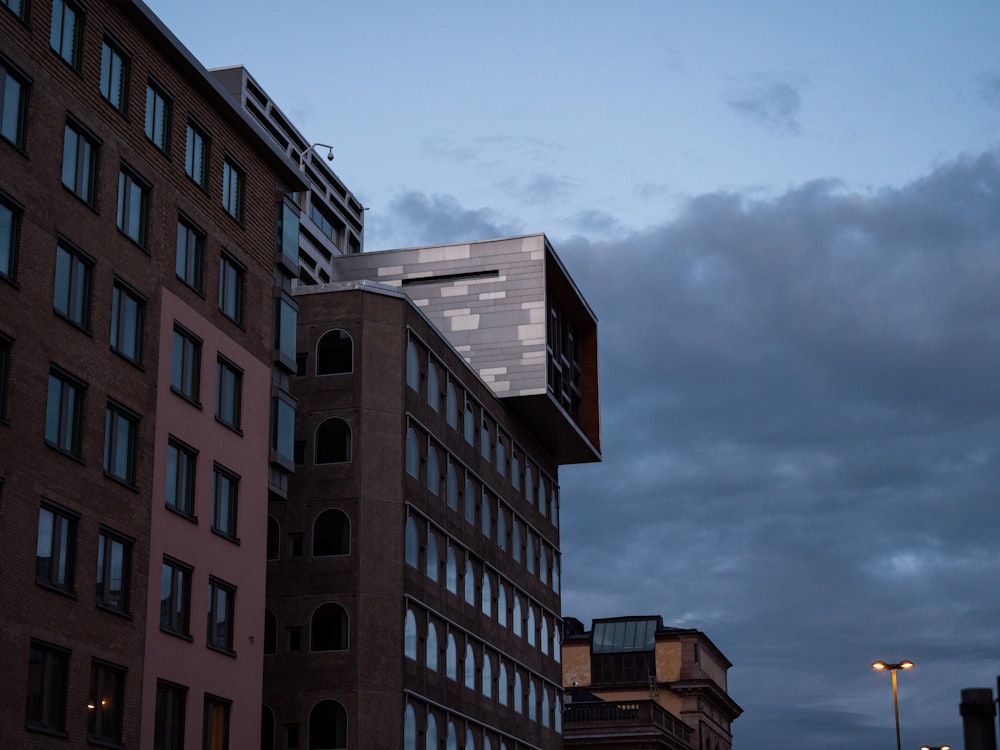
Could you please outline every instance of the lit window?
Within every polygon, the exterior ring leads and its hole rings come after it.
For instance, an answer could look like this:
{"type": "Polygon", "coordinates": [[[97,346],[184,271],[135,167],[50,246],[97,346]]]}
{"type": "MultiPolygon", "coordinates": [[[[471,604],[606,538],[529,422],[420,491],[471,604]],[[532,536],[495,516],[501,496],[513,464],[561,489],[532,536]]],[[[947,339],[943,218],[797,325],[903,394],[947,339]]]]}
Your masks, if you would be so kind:
{"type": "Polygon", "coordinates": [[[17,267],[18,249],[22,211],[21,207],[15,204],[6,202],[0,193],[0,278],[4,278],[10,281],[16,281],[17,275],[17,267]]]}
{"type": "Polygon", "coordinates": [[[65,125],[63,153],[62,184],[92,207],[96,199],[96,180],[98,143],[96,139],[75,123],[69,122],[65,125]]]}
{"type": "Polygon", "coordinates": [[[59,244],[56,251],[53,305],[56,312],[78,326],[85,329],[89,329],[92,267],[94,263],[79,252],[59,244]]]}
{"type": "Polygon", "coordinates": [[[243,306],[245,275],[245,266],[230,255],[223,252],[220,259],[219,294],[219,309],[228,317],[240,325],[243,321],[243,306]]]}
{"type": "Polygon", "coordinates": [[[236,539],[237,510],[239,477],[216,463],[214,468],[213,479],[212,512],[212,530],[229,538],[236,539]]]}
{"type": "Polygon", "coordinates": [[[42,585],[72,593],[74,585],[77,521],[78,515],[48,502],[40,506],[36,547],[36,582],[42,585]]]}
{"type": "Polygon", "coordinates": [[[203,721],[203,750],[229,750],[229,732],[231,701],[216,697],[206,693],[204,698],[203,721]]]}
{"type": "Polygon", "coordinates": [[[176,561],[165,558],[162,566],[161,579],[160,628],[164,631],[185,637],[189,636],[191,568],[176,561]]]}
{"type": "Polygon", "coordinates": [[[130,170],[122,169],[119,174],[118,189],[117,224],[119,230],[139,245],[145,247],[147,238],[149,185],[130,170]]]}
{"type": "Polygon", "coordinates": [[[81,456],[83,402],[85,386],[79,381],[64,373],[52,370],[49,377],[46,414],[45,440],[51,446],[76,457],[81,456]]]}
{"type": "Polygon", "coordinates": [[[220,421],[236,430],[240,430],[241,420],[242,370],[224,358],[220,357],[217,362],[216,417],[220,421]]]}
{"type": "Polygon", "coordinates": [[[80,53],[82,30],[82,10],[74,3],[63,0],[53,0],[52,7],[52,16],[50,32],[50,46],[55,51],[69,64],[77,70],[80,66],[80,53]]]}
{"type": "Polygon", "coordinates": [[[129,61],[129,55],[120,46],[110,39],[104,38],[102,47],[100,90],[103,97],[117,109],[123,113],[127,111],[129,61]]]}
{"type": "Polygon", "coordinates": [[[201,294],[203,288],[203,272],[204,232],[191,223],[182,218],[178,222],[175,269],[177,277],[201,294]]]}
{"type": "Polygon", "coordinates": [[[200,387],[200,364],[201,340],[185,329],[175,326],[173,333],[171,372],[171,387],[173,391],[195,403],[199,403],[200,387]]]}
{"type": "Polygon", "coordinates": [[[231,653],[233,652],[234,610],[235,588],[211,576],[209,579],[207,627],[207,643],[209,647],[231,653]]]}
{"type": "Polygon", "coordinates": [[[154,750],[183,750],[184,743],[185,709],[187,689],[181,686],[158,680],[157,687],[154,726],[154,750]]]}
{"type": "Polygon", "coordinates": [[[105,474],[125,482],[134,486],[136,477],[136,452],[138,421],[138,416],[121,406],[112,403],[107,406],[106,415],[104,457],[103,467],[105,474]]]}
{"type": "Polygon", "coordinates": [[[242,221],[243,217],[244,184],[245,178],[244,171],[228,155],[224,162],[222,197],[222,203],[225,210],[228,214],[238,221],[242,221]]]}
{"type": "Polygon", "coordinates": [[[97,603],[101,606],[125,613],[129,611],[132,542],[123,537],[102,529],[99,537],[96,588],[97,603]]]}
{"type": "Polygon", "coordinates": [[[25,723],[29,728],[53,731],[61,733],[65,732],[69,652],[63,649],[32,640],[29,652],[29,669],[27,677],[27,693],[25,723]]]}
{"type": "Polygon", "coordinates": [[[187,127],[186,142],[185,170],[187,175],[201,187],[206,190],[208,179],[208,149],[209,139],[203,130],[193,123],[189,122],[187,127]]]}
{"type": "Polygon", "coordinates": [[[18,148],[23,150],[25,146],[29,83],[26,77],[7,63],[4,58],[0,57],[0,137],[4,138],[18,148]]]}
{"type": "Polygon", "coordinates": [[[93,661],[91,673],[91,692],[88,707],[89,720],[88,725],[88,733],[91,740],[117,745],[121,745],[123,738],[125,670],[102,662],[93,661]]]}
{"type": "Polygon", "coordinates": [[[171,99],[164,89],[151,80],[147,85],[146,100],[146,107],[145,130],[146,136],[164,153],[169,153],[169,140],[172,104],[171,99]]]}
{"type": "Polygon", "coordinates": [[[136,363],[141,363],[142,358],[143,329],[145,300],[123,283],[116,280],[113,288],[112,307],[112,316],[110,332],[110,344],[113,351],[136,363]]]}

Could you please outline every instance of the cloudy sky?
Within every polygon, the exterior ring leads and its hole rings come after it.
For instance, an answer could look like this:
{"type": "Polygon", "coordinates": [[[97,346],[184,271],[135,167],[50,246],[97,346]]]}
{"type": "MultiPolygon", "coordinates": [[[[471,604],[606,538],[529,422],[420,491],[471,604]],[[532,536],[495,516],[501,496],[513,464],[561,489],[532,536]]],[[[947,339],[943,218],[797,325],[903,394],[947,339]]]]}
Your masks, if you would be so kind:
{"type": "Polygon", "coordinates": [[[894,742],[890,679],[868,668],[871,661],[912,659],[918,666],[899,677],[903,747],[961,743],[960,689],[995,686],[1000,669],[1000,124],[1000,6],[993,0],[942,2],[605,2],[271,2],[207,0],[153,0],[152,7],[208,67],[243,63],[311,140],[334,144],[336,171],[367,207],[366,246],[369,250],[545,231],[600,319],[604,463],[563,470],[564,613],[583,620],[625,614],[662,614],[668,624],[704,630],[731,660],[730,692],[746,711],[733,727],[736,748],[882,750],[894,742]]]}

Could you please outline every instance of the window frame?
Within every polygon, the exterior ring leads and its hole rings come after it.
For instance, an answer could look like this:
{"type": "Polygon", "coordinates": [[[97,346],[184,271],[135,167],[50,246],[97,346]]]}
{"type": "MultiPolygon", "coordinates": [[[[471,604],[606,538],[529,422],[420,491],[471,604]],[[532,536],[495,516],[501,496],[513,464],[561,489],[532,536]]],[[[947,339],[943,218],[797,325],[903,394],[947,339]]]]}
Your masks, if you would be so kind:
{"type": "Polygon", "coordinates": [[[151,185],[128,165],[122,163],[119,173],[116,223],[119,231],[142,248],[147,250],[149,209],[151,185]],[[134,206],[137,201],[139,207],[134,206]]]}
{"type": "Polygon", "coordinates": [[[195,506],[198,451],[194,448],[171,434],[168,438],[166,473],[167,477],[167,485],[165,489],[165,508],[196,522],[195,506]],[[171,452],[175,452],[174,469],[171,473],[171,452]],[[178,503],[178,499],[183,500],[183,504],[178,503]],[[173,485],[173,493],[170,492],[173,485]]]}
{"type": "Polygon", "coordinates": [[[159,81],[151,76],[147,81],[144,130],[146,137],[159,151],[168,156],[170,152],[170,144],[173,97],[159,81]],[[161,126],[159,131],[157,125],[161,126]]]}
{"type": "Polygon", "coordinates": [[[78,524],[81,515],[42,497],[39,507],[36,536],[35,582],[39,586],[75,597],[75,577],[78,524]],[[41,558],[38,553],[42,547],[42,513],[48,513],[51,517],[48,533],[49,570],[43,574],[41,570],[41,558]],[[59,554],[55,554],[57,545],[59,554]]]}
{"type": "Polygon", "coordinates": [[[240,476],[224,466],[216,462],[213,467],[213,478],[211,506],[211,529],[214,533],[239,544],[239,539],[236,532],[238,520],[238,504],[240,476]],[[219,502],[223,492],[226,500],[225,507],[219,502]]]}
{"type": "Polygon", "coordinates": [[[234,645],[234,629],[236,587],[214,576],[209,576],[207,617],[206,624],[206,644],[208,648],[224,653],[231,656],[235,656],[234,645]],[[223,613],[223,620],[218,619],[221,609],[223,613]]]}
{"type": "Polygon", "coordinates": [[[217,358],[216,399],[215,418],[221,423],[241,434],[241,416],[243,369],[220,353],[217,358]],[[227,376],[231,376],[232,388],[227,387],[227,376]]]}
{"type": "Polygon", "coordinates": [[[48,446],[78,460],[82,457],[83,418],[85,410],[86,382],[53,365],[50,369],[46,404],[45,441],[48,446]],[[58,402],[53,413],[53,381],[57,381],[59,390],[56,395],[58,402]],[[55,418],[55,435],[51,431],[53,415],[55,418]],[[73,394],[72,403],[67,403],[69,393],[73,394]]]}
{"type": "Polygon", "coordinates": [[[98,160],[101,142],[93,133],[75,118],[68,116],[64,129],[63,149],[61,173],[62,185],[91,208],[96,208],[98,160]],[[72,143],[72,153],[69,152],[72,143]]]}
{"type": "Polygon", "coordinates": [[[67,691],[71,650],[32,638],[29,648],[28,683],[28,692],[25,711],[25,725],[27,729],[66,736],[66,713],[68,702],[67,691]],[[34,664],[41,663],[40,673],[37,680],[31,677],[34,664]],[[33,710],[33,695],[36,695],[37,712],[33,710]],[[39,686],[37,692],[32,694],[31,689],[35,685],[39,686]],[[35,653],[41,655],[41,659],[35,658],[35,653]]]}
{"type": "Polygon", "coordinates": [[[14,0],[0,0],[0,4],[7,9],[23,22],[27,23],[29,14],[29,0],[16,0],[17,4],[15,8],[13,5],[14,0]]]}
{"type": "Polygon", "coordinates": [[[103,468],[105,476],[124,483],[133,489],[136,487],[138,431],[140,419],[139,415],[116,401],[109,399],[106,410],[103,468]],[[119,466],[121,446],[121,440],[125,441],[124,466],[119,466]],[[123,437],[121,432],[123,427],[128,430],[123,437]]]}
{"type": "Polygon", "coordinates": [[[200,408],[201,355],[202,339],[180,324],[175,321],[173,328],[171,358],[171,391],[200,408]]]}
{"type": "Polygon", "coordinates": [[[0,53],[0,137],[22,152],[26,150],[27,126],[27,117],[30,91],[32,80],[0,53]],[[16,112],[12,115],[7,111],[8,79],[18,84],[19,90],[17,97],[16,112]],[[9,129],[13,124],[13,138],[9,137],[9,129]]]}
{"type": "Polygon", "coordinates": [[[175,274],[182,282],[192,289],[200,296],[204,297],[204,265],[206,232],[184,214],[180,214],[178,218],[178,231],[175,249],[175,274]]]}
{"type": "Polygon", "coordinates": [[[203,742],[202,747],[206,750],[229,750],[230,721],[232,701],[205,692],[204,696],[203,713],[203,742]],[[214,722],[216,706],[221,714],[222,726],[216,729],[214,722]]]}
{"type": "Polygon", "coordinates": [[[208,191],[210,140],[207,130],[191,117],[188,117],[185,144],[185,174],[203,190],[208,191]],[[200,174],[196,173],[199,162],[194,158],[197,154],[200,158],[200,174]]]}
{"type": "Polygon", "coordinates": [[[230,253],[223,248],[220,255],[219,292],[219,309],[223,314],[238,325],[242,326],[244,317],[244,304],[246,277],[246,266],[230,253]]]}
{"type": "Polygon", "coordinates": [[[129,76],[131,64],[131,55],[123,45],[106,31],[102,39],[101,58],[101,69],[99,86],[102,97],[118,111],[127,117],[128,109],[129,76]],[[113,87],[116,61],[117,65],[118,83],[116,96],[113,87]]]}
{"type": "Polygon", "coordinates": [[[116,276],[113,283],[112,306],[109,339],[111,350],[128,361],[141,367],[143,356],[144,329],[146,298],[125,282],[116,276]],[[128,311],[129,302],[134,308],[134,315],[128,311]],[[128,335],[129,322],[133,329],[132,336],[128,335]]]}
{"type": "Polygon", "coordinates": [[[243,224],[245,194],[246,188],[246,171],[238,161],[227,152],[224,157],[222,189],[222,205],[225,212],[239,223],[243,224]]]}
{"type": "Polygon", "coordinates": [[[79,73],[81,68],[84,12],[83,8],[71,0],[52,0],[52,13],[49,37],[50,47],[56,54],[75,70],[79,73]],[[70,32],[69,49],[66,50],[67,14],[72,14],[72,28],[70,32]],[[57,29],[57,13],[60,17],[57,29]]]}
{"type": "Polygon", "coordinates": [[[160,622],[160,631],[188,640],[192,640],[190,629],[191,599],[191,582],[193,567],[171,557],[164,555],[161,569],[160,622]],[[169,568],[170,574],[170,582],[169,599],[164,599],[164,575],[169,568]],[[165,623],[164,603],[168,603],[169,609],[165,623]]]}
{"type": "Polygon", "coordinates": [[[88,721],[88,739],[95,743],[119,746],[123,745],[125,680],[127,672],[125,667],[93,658],[91,665],[91,686],[88,721]],[[111,728],[104,726],[106,713],[110,713],[108,720],[111,728]],[[109,695],[109,689],[106,682],[113,677],[109,695]]]}
{"type": "Polygon", "coordinates": [[[53,274],[53,310],[57,315],[73,325],[90,333],[90,323],[93,279],[95,262],[93,258],[74,245],[61,237],[57,243],[53,274]],[[64,273],[69,275],[64,282],[60,282],[60,277],[64,273]],[[68,267],[62,268],[64,255],[67,259],[68,267]]]}
{"type": "Polygon", "coordinates": [[[0,249],[4,253],[3,262],[0,266],[0,279],[1,279],[17,287],[17,271],[21,225],[24,211],[24,206],[11,198],[0,190],[0,211],[6,211],[9,215],[9,222],[4,236],[0,236],[0,243],[6,243],[0,249]]]}
{"type": "Polygon", "coordinates": [[[186,702],[188,687],[163,680],[157,680],[156,695],[154,714],[154,750],[183,750],[184,745],[186,702]]]}
{"type": "Polygon", "coordinates": [[[130,614],[131,594],[131,583],[133,539],[102,525],[98,535],[97,573],[95,595],[97,607],[125,615],[130,614]],[[119,595],[116,602],[111,586],[108,582],[113,580],[112,573],[115,566],[113,545],[121,545],[121,565],[119,595]]]}

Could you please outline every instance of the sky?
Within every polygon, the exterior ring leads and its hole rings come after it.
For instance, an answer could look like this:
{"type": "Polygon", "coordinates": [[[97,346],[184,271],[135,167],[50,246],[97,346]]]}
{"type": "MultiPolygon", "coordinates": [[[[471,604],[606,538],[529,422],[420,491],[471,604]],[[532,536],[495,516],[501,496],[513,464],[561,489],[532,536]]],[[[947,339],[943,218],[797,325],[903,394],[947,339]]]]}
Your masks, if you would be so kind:
{"type": "Polygon", "coordinates": [[[308,138],[334,146],[333,168],[366,207],[366,250],[545,232],[599,319],[603,462],[562,469],[563,613],[582,619],[661,613],[667,625],[702,629],[733,663],[728,690],[745,712],[732,726],[738,750],[881,750],[895,743],[890,676],[870,669],[872,660],[916,662],[898,681],[903,748],[945,744],[962,750],[961,689],[996,686],[1000,667],[1000,100],[1000,4],[991,1],[687,2],[393,2],[154,0],[149,5],[208,68],[242,63],[308,138]]]}

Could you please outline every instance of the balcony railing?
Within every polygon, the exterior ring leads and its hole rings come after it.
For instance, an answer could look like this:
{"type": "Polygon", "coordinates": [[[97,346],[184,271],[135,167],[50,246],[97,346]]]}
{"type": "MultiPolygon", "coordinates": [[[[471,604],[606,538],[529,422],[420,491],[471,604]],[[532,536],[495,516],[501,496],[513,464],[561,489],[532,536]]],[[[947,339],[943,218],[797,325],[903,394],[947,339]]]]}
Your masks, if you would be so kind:
{"type": "Polygon", "coordinates": [[[612,729],[637,728],[644,726],[651,726],[689,746],[693,729],[653,700],[638,700],[636,701],[601,701],[570,703],[566,704],[563,719],[567,731],[587,729],[592,730],[600,728],[612,729]]]}

